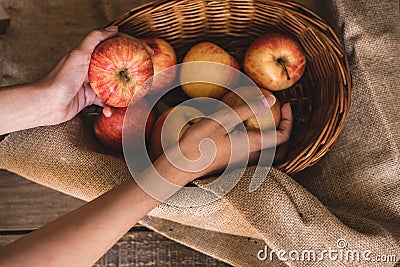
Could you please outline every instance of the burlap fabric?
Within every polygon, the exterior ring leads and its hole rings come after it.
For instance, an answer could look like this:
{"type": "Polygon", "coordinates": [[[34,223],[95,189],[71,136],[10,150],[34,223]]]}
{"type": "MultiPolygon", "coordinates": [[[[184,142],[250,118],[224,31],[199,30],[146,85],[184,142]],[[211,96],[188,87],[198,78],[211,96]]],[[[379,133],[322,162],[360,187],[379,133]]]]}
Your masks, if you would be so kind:
{"type": "MultiPolygon", "coordinates": [[[[319,252],[325,249],[337,249],[347,241],[346,249],[362,253],[366,250],[371,250],[371,260],[377,255],[395,255],[400,261],[400,228],[399,107],[400,93],[398,89],[398,81],[400,70],[399,43],[399,0],[376,1],[372,0],[325,0],[305,3],[328,21],[342,39],[350,59],[354,85],[352,108],[345,127],[334,147],[319,163],[292,178],[277,170],[272,170],[263,184],[254,193],[248,193],[248,186],[252,168],[248,169],[238,185],[222,199],[206,206],[195,208],[176,208],[163,205],[153,211],[140,223],[172,239],[236,266],[394,266],[395,262],[386,262],[331,260],[325,254],[325,261],[319,262],[300,260],[279,261],[275,252],[273,259],[259,260],[257,254],[267,245],[269,249],[301,252],[313,250],[319,252]]],[[[71,121],[54,127],[44,127],[9,134],[0,144],[0,166],[36,182],[85,200],[90,200],[130,177],[123,159],[105,154],[90,130],[90,123],[78,117],[71,121]]],[[[2,85],[32,81],[46,73],[61,55],[77,44],[89,29],[103,25],[140,2],[116,1],[81,2],[77,1],[19,1],[3,0],[12,17],[12,25],[4,41],[2,85]]]]}

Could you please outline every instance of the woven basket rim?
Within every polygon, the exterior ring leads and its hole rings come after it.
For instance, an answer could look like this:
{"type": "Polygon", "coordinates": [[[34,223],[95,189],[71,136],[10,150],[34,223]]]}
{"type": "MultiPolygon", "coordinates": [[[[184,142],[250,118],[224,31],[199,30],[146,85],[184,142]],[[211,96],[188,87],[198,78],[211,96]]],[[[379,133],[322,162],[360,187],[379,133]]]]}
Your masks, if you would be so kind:
{"type": "MultiPolygon", "coordinates": [[[[328,45],[333,51],[330,55],[336,63],[341,77],[341,90],[339,90],[338,100],[333,107],[334,111],[333,115],[322,130],[315,142],[309,144],[295,157],[289,162],[281,163],[275,167],[289,174],[294,174],[304,169],[313,165],[321,159],[331,148],[334,143],[337,139],[345,124],[351,104],[352,80],[349,62],[344,48],[338,36],[331,27],[327,25],[325,21],[313,11],[299,3],[291,1],[263,0],[245,1],[247,2],[262,3],[281,7],[299,17],[292,16],[297,20],[307,24],[310,29],[316,29],[325,36],[328,43],[323,45],[328,45]],[[323,135],[328,131],[329,135],[323,135]]],[[[187,4],[188,0],[156,0],[133,8],[123,14],[115,20],[107,24],[105,27],[113,25],[119,26],[124,25],[130,21],[134,17],[139,17],[143,14],[156,11],[165,5],[176,6],[187,4]]],[[[192,0],[193,3],[200,3],[217,2],[211,0],[192,0]]],[[[218,2],[238,2],[234,0],[218,0],[218,2]]]]}

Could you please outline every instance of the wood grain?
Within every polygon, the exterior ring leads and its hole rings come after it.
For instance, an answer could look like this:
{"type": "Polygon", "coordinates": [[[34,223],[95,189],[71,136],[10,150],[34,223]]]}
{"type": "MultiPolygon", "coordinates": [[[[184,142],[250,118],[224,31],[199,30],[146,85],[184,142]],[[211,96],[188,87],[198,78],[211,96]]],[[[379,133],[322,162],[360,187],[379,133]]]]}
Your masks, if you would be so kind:
{"type": "MultiPolygon", "coordinates": [[[[84,204],[84,202],[75,198],[34,183],[17,175],[0,169],[0,248],[10,243],[35,229],[60,216],[84,204]]],[[[166,238],[142,226],[137,225],[133,228],[116,243],[94,266],[98,267],[107,266],[208,266],[212,267],[217,266],[230,266],[166,238]]]]}
{"type": "Polygon", "coordinates": [[[217,260],[195,251],[189,248],[176,243],[153,232],[149,232],[131,232],[125,235],[118,243],[113,246],[111,250],[98,261],[95,265],[96,267],[105,266],[230,266],[217,260]]]}
{"type": "Polygon", "coordinates": [[[85,203],[75,198],[34,183],[4,170],[0,170],[0,231],[5,230],[16,230],[35,229],[78,207],[85,203]]]}
{"type": "MultiPolygon", "coordinates": [[[[149,231],[132,231],[123,236],[93,267],[114,266],[193,266],[224,267],[229,265],[195,251],[189,248],[176,243],[153,232],[148,230],[149,231]]],[[[4,246],[21,237],[23,235],[0,235],[0,247],[4,246]]]]}
{"type": "Polygon", "coordinates": [[[6,234],[1,234],[0,237],[0,248],[5,246],[9,244],[22,236],[23,235],[8,234],[10,235],[6,234]]]}
{"type": "Polygon", "coordinates": [[[6,12],[0,2],[0,35],[4,35],[6,32],[10,24],[10,17],[6,12]]]}

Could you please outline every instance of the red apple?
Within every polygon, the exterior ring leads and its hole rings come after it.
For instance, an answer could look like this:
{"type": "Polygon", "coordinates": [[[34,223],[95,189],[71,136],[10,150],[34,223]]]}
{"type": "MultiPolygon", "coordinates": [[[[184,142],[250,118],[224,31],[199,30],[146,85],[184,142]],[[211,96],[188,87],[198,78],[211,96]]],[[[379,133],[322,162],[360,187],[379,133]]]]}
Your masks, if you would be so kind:
{"type": "Polygon", "coordinates": [[[147,94],[151,84],[144,83],[150,81],[154,72],[151,58],[145,47],[139,42],[132,38],[126,37],[114,37],[106,40],[100,43],[95,49],[91,57],[88,75],[91,86],[100,99],[106,104],[115,107],[126,107],[130,104],[136,103],[147,94]]]}
{"type": "Polygon", "coordinates": [[[174,67],[177,63],[176,55],[173,47],[169,43],[164,40],[156,38],[150,39],[143,39],[142,41],[150,47],[154,52],[154,53],[151,57],[153,64],[154,72],[154,76],[152,86],[149,92],[151,94],[153,94],[161,92],[170,86],[175,78],[176,74],[176,68],[174,67]]]}
{"type": "Polygon", "coordinates": [[[274,91],[282,90],[290,87],[300,79],[304,72],[306,64],[306,60],[304,52],[300,44],[292,37],[288,35],[277,33],[268,33],[253,42],[247,50],[244,61],[244,69],[246,73],[258,86],[274,91]]]}
{"type": "Polygon", "coordinates": [[[250,118],[244,121],[245,126],[247,130],[259,130],[263,131],[270,130],[275,128],[279,125],[281,118],[281,109],[279,101],[275,97],[271,92],[265,89],[251,86],[242,86],[230,92],[222,97],[221,101],[231,107],[234,107],[239,105],[244,104],[244,100],[235,93],[238,93],[242,96],[250,98],[252,96],[256,96],[260,91],[265,97],[272,96],[274,97],[276,101],[271,108],[271,113],[266,112],[266,113],[258,116],[250,118]]]}
{"type": "Polygon", "coordinates": [[[218,99],[228,92],[227,88],[233,87],[239,79],[239,72],[235,70],[239,69],[238,61],[216,44],[209,42],[203,42],[194,46],[188,51],[183,60],[183,63],[192,63],[200,61],[218,63],[220,64],[183,64],[181,68],[180,79],[182,85],[182,89],[187,93],[189,97],[209,97],[218,99]],[[223,65],[231,67],[232,68],[228,68],[223,65]],[[194,82],[196,81],[205,81],[203,82],[194,82]]]}
{"type": "Polygon", "coordinates": [[[127,117],[124,125],[124,120],[127,108],[115,108],[111,116],[107,117],[101,114],[95,122],[94,127],[94,131],[96,136],[102,144],[114,150],[122,151],[122,142],[123,128],[125,127],[127,132],[129,130],[129,138],[139,141],[132,144],[139,144],[136,146],[140,149],[140,138],[143,138],[143,130],[141,126],[142,125],[141,121],[147,118],[145,129],[145,139],[149,140],[151,132],[155,119],[153,111],[150,110],[150,107],[144,99],[139,102],[129,107],[129,109],[133,109],[134,113],[129,112],[129,114],[134,114],[134,115],[127,117]]]}
{"type": "Polygon", "coordinates": [[[204,117],[204,113],[197,109],[189,106],[179,105],[180,106],[173,107],[164,112],[156,121],[154,125],[151,137],[150,148],[151,153],[154,158],[158,157],[164,152],[161,140],[162,132],[164,130],[163,143],[165,149],[177,143],[181,137],[189,128],[193,124],[197,122],[202,119],[199,117],[204,117]],[[170,115],[172,120],[168,119],[168,125],[165,122],[168,116],[174,109],[174,113],[170,115]],[[196,117],[188,122],[187,120],[194,117],[196,117]]]}

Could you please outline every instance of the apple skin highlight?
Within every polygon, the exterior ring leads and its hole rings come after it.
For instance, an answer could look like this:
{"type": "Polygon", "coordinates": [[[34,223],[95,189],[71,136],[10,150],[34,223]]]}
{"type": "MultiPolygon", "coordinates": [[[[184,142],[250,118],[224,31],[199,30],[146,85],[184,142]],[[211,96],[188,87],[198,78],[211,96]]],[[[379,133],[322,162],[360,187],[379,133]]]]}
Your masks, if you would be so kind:
{"type": "Polygon", "coordinates": [[[90,84],[93,89],[102,102],[113,107],[126,107],[137,102],[145,96],[150,89],[151,83],[151,78],[154,73],[151,57],[143,45],[134,39],[127,37],[114,37],[106,40],[100,43],[95,49],[91,57],[88,74],[90,84]]]}
{"type": "Polygon", "coordinates": [[[153,82],[149,94],[154,94],[162,92],[166,90],[171,85],[174,80],[176,76],[176,68],[177,60],[175,51],[173,47],[169,43],[164,40],[157,38],[153,38],[149,39],[141,39],[146,44],[152,49],[154,53],[151,57],[153,63],[154,73],[153,82]]]}
{"type": "Polygon", "coordinates": [[[306,58],[303,50],[300,44],[295,39],[288,35],[277,33],[269,33],[255,40],[247,49],[244,61],[244,69],[247,75],[260,87],[273,91],[277,91],[287,89],[297,82],[302,76],[305,70],[306,64],[306,58]]]}

